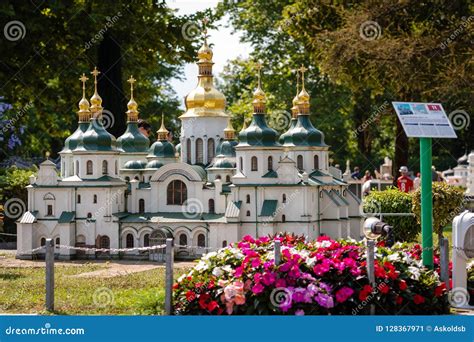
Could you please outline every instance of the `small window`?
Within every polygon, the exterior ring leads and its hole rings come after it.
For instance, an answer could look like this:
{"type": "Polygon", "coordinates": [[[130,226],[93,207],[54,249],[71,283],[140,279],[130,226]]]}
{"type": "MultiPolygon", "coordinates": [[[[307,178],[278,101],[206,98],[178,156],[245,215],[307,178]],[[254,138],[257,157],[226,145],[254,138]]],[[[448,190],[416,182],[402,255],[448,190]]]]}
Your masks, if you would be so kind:
{"type": "Polygon", "coordinates": [[[187,244],[187,235],[183,233],[179,235],[179,245],[184,246],[188,245],[187,244]]]}
{"type": "Polygon", "coordinates": [[[191,163],[191,139],[188,138],[186,141],[186,159],[187,163],[191,163]]]}
{"type": "Polygon", "coordinates": [[[126,248],[133,248],[134,246],[134,238],[132,234],[130,233],[126,235],[126,248]]]}
{"type": "Polygon", "coordinates": [[[150,236],[149,234],[145,234],[144,237],[143,246],[145,247],[149,247],[150,245],[150,236]]]}
{"type": "Polygon", "coordinates": [[[109,249],[110,247],[110,240],[108,236],[104,235],[100,237],[99,246],[100,248],[109,249]]]}
{"type": "Polygon", "coordinates": [[[144,213],[145,211],[145,200],[143,199],[139,199],[139,213],[144,213]]]}
{"type": "Polygon", "coordinates": [[[214,214],[215,212],[215,204],[214,199],[209,199],[208,203],[209,209],[209,213],[214,214]]]}
{"type": "Polygon", "coordinates": [[[86,164],[86,171],[87,175],[92,175],[93,173],[93,162],[90,160],[88,160],[86,164]]]}
{"type": "Polygon", "coordinates": [[[80,204],[81,202],[81,195],[78,194],[77,197],[77,203],[80,204]]]}
{"type": "Polygon", "coordinates": [[[227,247],[227,243],[228,245],[227,240],[224,240],[222,243],[222,247],[227,247]]]}
{"type": "Polygon", "coordinates": [[[41,238],[40,243],[41,246],[45,246],[46,244],[46,238],[42,237],[44,238],[41,238]]]}
{"type": "Polygon", "coordinates": [[[251,159],[251,171],[258,171],[258,162],[257,157],[253,156],[251,159]]]}
{"type": "Polygon", "coordinates": [[[57,237],[55,240],[55,245],[58,246],[60,245],[60,237],[57,237]]]}
{"type": "Polygon", "coordinates": [[[241,156],[239,159],[239,165],[240,171],[243,171],[243,159],[241,156]]]}
{"type": "Polygon", "coordinates": [[[103,160],[102,165],[102,173],[103,175],[107,175],[108,173],[108,162],[105,160],[103,160]]]}
{"type": "Polygon", "coordinates": [[[319,157],[320,156],[316,155],[314,157],[314,169],[317,170],[319,169],[319,157]]]}
{"type": "Polygon", "coordinates": [[[246,214],[247,217],[250,217],[251,216],[250,211],[247,211],[246,214]]]}
{"type": "Polygon", "coordinates": [[[87,214],[87,218],[90,218],[88,219],[92,218],[92,214],[90,212],[87,214]]]}
{"type": "Polygon", "coordinates": [[[282,203],[286,203],[287,201],[286,194],[283,194],[282,197],[282,203]]]}
{"type": "Polygon", "coordinates": [[[298,170],[302,171],[303,169],[303,157],[302,155],[298,155],[297,158],[297,166],[298,170]]]}
{"type": "Polygon", "coordinates": [[[79,175],[79,161],[76,161],[75,164],[75,174],[78,175],[79,175]]]}
{"type": "Polygon", "coordinates": [[[196,163],[199,164],[203,164],[203,141],[201,138],[197,138],[199,139],[196,139],[196,163]]]}
{"type": "Polygon", "coordinates": [[[47,204],[47,216],[53,216],[53,206],[49,204],[48,206],[47,204]]]}
{"type": "Polygon", "coordinates": [[[205,247],[206,245],[206,240],[205,235],[201,233],[201,234],[198,235],[197,239],[197,243],[198,247],[205,247]]]}
{"type": "Polygon", "coordinates": [[[273,159],[270,155],[268,158],[268,169],[269,171],[273,170],[273,159]]]}
{"type": "Polygon", "coordinates": [[[208,158],[207,162],[210,163],[214,157],[215,153],[215,144],[214,139],[210,138],[207,143],[208,145],[208,154],[207,158],[208,158]]]}
{"type": "Polygon", "coordinates": [[[347,191],[345,190],[343,190],[343,196],[346,197],[347,191]]]}
{"type": "Polygon", "coordinates": [[[119,174],[118,173],[118,162],[116,159],[115,163],[114,172],[115,170],[115,175],[119,174]]]}
{"type": "Polygon", "coordinates": [[[226,183],[230,183],[231,182],[231,178],[230,175],[227,175],[226,178],[226,183]]]}
{"type": "Polygon", "coordinates": [[[286,216],[284,215],[282,215],[282,221],[283,223],[286,222],[286,216]]]}
{"type": "Polygon", "coordinates": [[[249,204],[250,204],[250,196],[248,193],[246,196],[246,203],[249,204]]]}
{"type": "Polygon", "coordinates": [[[97,201],[97,196],[95,193],[93,196],[93,203],[95,203],[96,205],[97,201]]]}
{"type": "Polygon", "coordinates": [[[167,204],[170,205],[182,205],[186,202],[187,198],[187,188],[184,182],[183,182],[179,180],[174,180],[168,184],[167,191],[167,204]]]}
{"type": "Polygon", "coordinates": [[[216,178],[216,180],[221,180],[221,176],[219,175],[217,175],[216,178]]]}

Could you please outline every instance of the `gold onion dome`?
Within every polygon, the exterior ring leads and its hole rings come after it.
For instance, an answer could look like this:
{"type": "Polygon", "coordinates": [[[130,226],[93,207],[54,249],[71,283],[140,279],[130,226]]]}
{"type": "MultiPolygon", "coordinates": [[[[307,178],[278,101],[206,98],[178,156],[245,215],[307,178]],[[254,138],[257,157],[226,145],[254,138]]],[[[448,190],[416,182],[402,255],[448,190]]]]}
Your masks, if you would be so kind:
{"type": "Polygon", "coordinates": [[[158,140],[167,140],[169,132],[166,128],[164,124],[164,114],[162,114],[162,118],[161,125],[158,131],[157,132],[158,140]]]}
{"type": "Polygon", "coordinates": [[[232,125],[231,121],[230,119],[227,126],[224,130],[224,139],[231,140],[235,138],[235,130],[232,125]]]}
{"type": "Polygon", "coordinates": [[[83,92],[82,93],[82,97],[78,104],[79,108],[78,114],[79,120],[79,122],[88,122],[90,118],[90,106],[89,102],[86,98],[85,91],[85,84],[88,79],[85,75],[84,72],[81,77],[79,79],[82,83],[82,88],[83,92]]]}
{"type": "Polygon", "coordinates": [[[126,81],[130,83],[130,91],[131,93],[129,102],[127,104],[128,111],[126,112],[128,121],[138,121],[138,105],[133,96],[134,94],[134,86],[133,86],[136,81],[137,80],[132,77],[134,76],[130,76],[130,78],[126,81]]]}
{"type": "Polygon", "coordinates": [[[253,99],[252,103],[254,108],[254,112],[257,113],[265,113],[266,97],[264,90],[263,92],[261,81],[261,71],[262,65],[258,62],[256,66],[258,72],[257,76],[258,80],[258,84],[256,89],[253,94],[253,99]]]}
{"type": "Polygon", "coordinates": [[[90,109],[93,116],[96,116],[101,114],[103,108],[102,107],[102,99],[99,95],[97,89],[97,76],[101,73],[97,70],[96,66],[93,71],[91,73],[94,77],[94,93],[90,100],[91,105],[90,109]]]}
{"type": "Polygon", "coordinates": [[[179,118],[202,117],[229,117],[225,112],[226,100],[225,96],[219,91],[214,86],[212,71],[213,62],[212,60],[213,54],[212,50],[207,43],[207,39],[205,39],[204,44],[198,51],[198,59],[197,63],[199,70],[197,87],[186,96],[185,100],[186,112],[179,118]]]}

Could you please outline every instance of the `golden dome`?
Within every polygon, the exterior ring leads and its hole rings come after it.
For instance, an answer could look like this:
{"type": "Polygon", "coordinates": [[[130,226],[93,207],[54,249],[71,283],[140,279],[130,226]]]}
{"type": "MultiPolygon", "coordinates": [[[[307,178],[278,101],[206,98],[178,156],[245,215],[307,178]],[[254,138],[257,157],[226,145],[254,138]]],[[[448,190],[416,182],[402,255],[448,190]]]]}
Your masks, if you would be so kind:
{"type": "Polygon", "coordinates": [[[258,83],[257,88],[254,92],[253,95],[253,99],[252,103],[254,108],[254,112],[257,113],[264,113],[265,111],[266,99],[266,95],[262,88],[261,81],[261,71],[262,65],[258,62],[256,67],[258,72],[257,76],[258,80],[258,83]]]}
{"type": "Polygon", "coordinates": [[[84,72],[81,77],[79,79],[82,83],[83,92],[82,97],[78,104],[79,108],[78,114],[79,120],[79,122],[85,122],[89,121],[90,117],[90,105],[88,101],[85,97],[85,82],[89,79],[85,76],[84,72]]]}
{"type": "Polygon", "coordinates": [[[158,131],[157,132],[157,139],[160,140],[167,140],[167,139],[169,132],[166,128],[164,124],[164,114],[162,114],[162,118],[161,125],[158,131]]]}
{"type": "Polygon", "coordinates": [[[233,127],[230,118],[227,126],[224,130],[224,138],[228,140],[233,140],[235,137],[235,130],[233,127]]]}
{"type": "Polygon", "coordinates": [[[127,120],[133,122],[138,120],[138,105],[136,101],[134,100],[133,93],[134,90],[133,85],[136,81],[137,80],[132,77],[134,76],[130,76],[130,78],[126,81],[130,83],[130,92],[131,94],[129,102],[127,104],[128,111],[126,112],[127,116],[127,120]]]}
{"type": "Polygon", "coordinates": [[[185,97],[186,112],[179,118],[198,117],[230,117],[225,113],[226,99],[224,95],[214,87],[212,68],[213,63],[212,60],[213,53],[206,41],[203,46],[199,49],[198,54],[199,59],[197,63],[199,68],[198,83],[195,89],[194,89],[185,97]]]}
{"type": "Polygon", "coordinates": [[[309,114],[310,99],[310,95],[308,93],[305,88],[305,83],[304,74],[307,69],[303,66],[298,70],[301,72],[302,80],[302,89],[299,94],[298,96],[299,100],[298,107],[300,115],[301,114],[309,114]]]}
{"type": "Polygon", "coordinates": [[[102,109],[103,109],[101,105],[102,103],[102,99],[99,95],[97,91],[97,76],[101,73],[97,70],[96,66],[93,71],[91,73],[94,77],[94,93],[90,100],[91,105],[90,109],[92,114],[101,113],[102,109]]]}

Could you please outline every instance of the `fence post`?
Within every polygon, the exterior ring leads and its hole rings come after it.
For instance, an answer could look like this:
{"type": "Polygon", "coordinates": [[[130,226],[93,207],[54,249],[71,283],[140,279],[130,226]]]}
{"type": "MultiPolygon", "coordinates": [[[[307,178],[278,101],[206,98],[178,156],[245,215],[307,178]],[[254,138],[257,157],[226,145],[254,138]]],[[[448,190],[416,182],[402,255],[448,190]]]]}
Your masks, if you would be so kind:
{"type": "Polygon", "coordinates": [[[281,260],[281,241],[277,240],[275,240],[274,243],[274,247],[275,261],[275,265],[278,266],[280,264],[281,260]]]}
{"type": "Polygon", "coordinates": [[[173,311],[172,302],[173,288],[172,290],[173,284],[173,265],[174,261],[173,240],[171,237],[166,240],[166,264],[165,297],[165,315],[172,315],[173,311]]]}
{"type": "MultiPolygon", "coordinates": [[[[367,272],[369,281],[374,291],[376,286],[375,279],[375,242],[376,241],[367,239],[366,243],[367,255],[367,272]]],[[[370,308],[370,314],[373,315],[375,314],[375,305],[371,303],[370,308]]]]}
{"type": "Polygon", "coordinates": [[[53,239],[46,239],[46,243],[45,246],[46,250],[45,261],[45,273],[46,277],[45,281],[46,285],[46,311],[54,311],[54,243],[53,239]]]}
{"type": "Polygon", "coordinates": [[[443,238],[439,241],[440,245],[440,277],[441,281],[445,282],[447,290],[448,291],[450,290],[449,277],[449,242],[447,238],[443,238]]]}

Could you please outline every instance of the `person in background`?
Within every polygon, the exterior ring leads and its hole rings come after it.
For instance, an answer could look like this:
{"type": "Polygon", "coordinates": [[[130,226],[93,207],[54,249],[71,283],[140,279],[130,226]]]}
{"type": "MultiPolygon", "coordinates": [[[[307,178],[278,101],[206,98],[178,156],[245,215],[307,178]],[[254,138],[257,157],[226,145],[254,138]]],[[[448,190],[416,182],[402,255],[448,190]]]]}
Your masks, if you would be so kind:
{"type": "Polygon", "coordinates": [[[151,125],[146,121],[142,119],[139,119],[137,123],[138,125],[139,130],[144,136],[149,137],[151,133],[151,125]]]}
{"type": "Polygon", "coordinates": [[[372,180],[372,176],[369,170],[366,170],[364,175],[362,179],[363,182],[366,182],[372,180]]]}
{"type": "Polygon", "coordinates": [[[397,186],[400,191],[408,193],[409,192],[413,190],[413,183],[412,179],[408,176],[408,169],[406,166],[402,166],[399,171],[401,175],[397,180],[397,186]]]}
{"type": "Polygon", "coordinates": [[[360,179],[360,170],[358,166],[355,166],[354,171],[351,175],[352,180],[353,179],[357,179],[356,180],[360,179]]]}
{"type": "Polygon", "coordinates": [[[413,180],[413,184],[414,190],[416,190],[420,187],[421,181],[420,175],[419,171],[416,175],[415,179],[413,180]]]}

